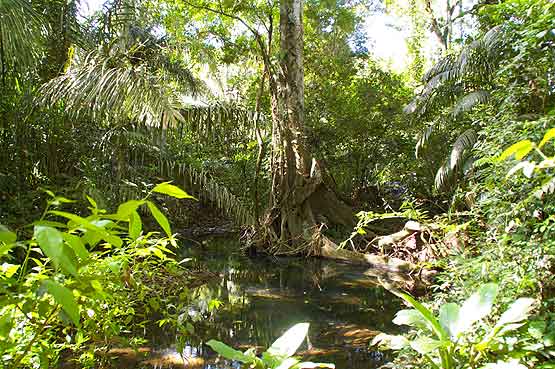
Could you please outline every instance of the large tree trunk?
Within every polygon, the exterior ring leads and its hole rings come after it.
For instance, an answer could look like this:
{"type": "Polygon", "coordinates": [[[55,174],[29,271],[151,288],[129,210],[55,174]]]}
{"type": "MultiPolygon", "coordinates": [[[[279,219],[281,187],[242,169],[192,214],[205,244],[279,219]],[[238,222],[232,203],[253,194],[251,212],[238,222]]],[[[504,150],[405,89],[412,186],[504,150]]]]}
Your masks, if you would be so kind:
{"type": "Polygon", "coordinates": [[[271,237],[270,241],[265,236],[265,241],[272,244],[272,253],[299,253],[321,254],[321,237],[314,237],[321,229],[323,224],[340,224],[348,226],[354,226],[354,218],[351,209],[339,200],[333,191],[326,186],[322,172],[317,160],[313,159],[307,146],[304,129],[304,83],[303,60],[303,0],[281,0],[280,5],[280,37],[281,59],[278,76],[273,75],[269,77],[272,111],[273,128],[272,151],[272,169],[273,173],[271,207],[265,223],[269,231],[265,235],[271,237]]]}

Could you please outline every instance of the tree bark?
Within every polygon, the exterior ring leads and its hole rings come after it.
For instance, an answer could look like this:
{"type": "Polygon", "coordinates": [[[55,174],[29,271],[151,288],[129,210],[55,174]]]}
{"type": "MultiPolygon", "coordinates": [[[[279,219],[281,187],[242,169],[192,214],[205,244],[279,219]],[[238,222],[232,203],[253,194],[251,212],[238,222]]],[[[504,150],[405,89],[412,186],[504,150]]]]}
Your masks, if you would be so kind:
{"type": "Polygon", "coordinates": [[[269,75],[269,79],[273,126],[272,153],[272,169],[273,173],[271,207],[265,226],[269,228],[272,240],[264,239],[264,243],[273,243],[272,249],[273,253],[303,253],[320,255],[321,237],[314,237],[315,233],[319,233],[323,224],[340,224],[350,226],[354,226],[354,217],[350,208],[339,200],[333,191],[329,190],[324,182],[324,177],[318,161],[312,158],[306,141],[304,127],[304,78],[303,55],[303,0],[280,0],[280,62],[277,76],[269,75]],[[275,243],[281,245],[276,248],[275,243]]]}

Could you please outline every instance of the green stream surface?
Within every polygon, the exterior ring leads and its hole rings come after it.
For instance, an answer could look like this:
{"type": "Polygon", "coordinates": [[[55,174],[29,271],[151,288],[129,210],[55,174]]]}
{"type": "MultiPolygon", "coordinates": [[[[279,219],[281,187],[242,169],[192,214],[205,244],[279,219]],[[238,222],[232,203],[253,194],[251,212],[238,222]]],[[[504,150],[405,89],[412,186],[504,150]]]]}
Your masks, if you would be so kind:
{"type": "Polygon", "coordinates": [[[266,348],[288,328],[296,323],[310,322],[309,339],[301,346],[299,353],[305,360],[336,363],[336,368],[362,369],[379,367],[390,358],[367,345],[378,331],[396,332],[397,328],[391,322],[395,314],[401,307],[400,301],[378,284],[375,278],[365,275],[366,268],[313,258],[277,258],[265,257],[249,258],[241,254],[237,241],[224,238],[214,238],[203,242],[202,246],[196,245],[185,245],[181,251],[179,258],[191,258],[185,265],[193,270],[208,271],[214,275],[207,283],[195,289],[195,296],[187,314],[194,323],[196,338],[178,346],[175,334],[162,329],[152,328],[146,332],[151,352],[144,360],[124,365],[129,368],[166,367],[180,368],[187,367],[218,369],[241,367],[239,363],[218,360],[210,348],[201,344],[212,338],[243,350],[255,345],[261,351],[266,348]],[[209,302],[212,298],[221,301],[222,305],[212,313],[208,312],[209,302]]]}

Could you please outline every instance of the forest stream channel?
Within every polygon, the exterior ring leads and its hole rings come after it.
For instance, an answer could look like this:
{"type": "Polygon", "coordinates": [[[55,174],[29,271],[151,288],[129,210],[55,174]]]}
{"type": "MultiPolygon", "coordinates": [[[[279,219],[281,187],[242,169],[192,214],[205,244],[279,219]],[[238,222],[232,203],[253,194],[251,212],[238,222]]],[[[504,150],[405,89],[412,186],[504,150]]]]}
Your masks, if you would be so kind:
{"type": "Polygon", "coordinates": [[[392,322],[395,312],[401,308],[401,302],[379,284],[375,272],[367,268],[314,258],[272,258],[266,257],[248,258],[238,251],[238,241],[229,237],[217,237],[204,240],[201,245],[183,245],[178,258],[187,258],[187,268],[208,271],[216,276],[195,289],[196,296],[189,309],[188,314],[195,328],[195,334],[182,345],[178,345],[175,333],[153,324],[148,325],[145,334],[149,346],[132,349],[128,348],[113,349],[106,353],[114,368],[128,369],[143,368],[199,368],[214,369],[241,368],[240,363],[218,359],[215,353],[203,343],[213,338],[243,350],[255,345],[260,352],[266,348],[289,327],[300,322],[310,322],[309,338],[301,347],[299,353],[306,360],[335,363],[337,368],[361,369],[377,368],[391,359],[368,344],[379,331],[394,332],[399,330],[392,322]],[[218,299],[222,304],[214,312],[208,312],[211,299],[218,299]]]}

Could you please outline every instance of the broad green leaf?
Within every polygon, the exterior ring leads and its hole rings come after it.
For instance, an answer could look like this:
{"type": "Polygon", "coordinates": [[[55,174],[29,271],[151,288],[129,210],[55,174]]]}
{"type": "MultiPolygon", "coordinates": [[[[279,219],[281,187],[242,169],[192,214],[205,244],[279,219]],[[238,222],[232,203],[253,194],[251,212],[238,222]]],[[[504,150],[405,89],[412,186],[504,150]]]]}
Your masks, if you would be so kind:
{"type": "Polygon", "coordinates": [[[461,322],[459,326],[460,333],[468,331],[475,322],[482,319],[490,313],[493,306],[493,304],[498,292],[498,286],[494,283],[490,283],[483,285],[465,301],[460,309],[461,322]]]}
{"type": "Polygon", "coordinates": [[[548,142],[554,138],[555,138],[555,128],[550,128],[545,134],[543,138],[539,144],[538,147],[541,148],[548,142]]]}
{"type": "Polygon", "coordinates": [[[163,213],[157,208],[155,204],[149,201],[148,200],[147,205],[151,213],[158,223],[162,228],[169,238],[172,236],[169,222],[163,213]]]}
{"type": "Polygon", "coordinates": [[[411,348],[416,351],[421,355],[425,355],[438,349],[446,347],[447,343],[437,340],[432,339],[428,337],[420,337],[410,342],[411,348]]]}
{"type": "Polygon", "coordinates": [[[18,244],[14,243],[11,243],[9,244],[4,244],[0,245],[0,257],[4,256],[5,255],[13,248],[18,244]]]}
{"type": "Polygon", "coordinates": [[[453,303],[448,303],[441,306],[439,313],[439,320],[441,325],[447,332],[452,339],[456,338],[460,332],[459,328],[460,324],[460,308],[457,304],[453,303]]]}
{"type": "Polygon", "coordinates": [[[16,234],[8,229],[8,228],[0,224],[0,243],[4,243],[8,245],[9,245],[16,242],[17,238],[16,234]]]}
{"type": "Polygon", "coordinates": [[[406,310],[401,310],[397,312],[395,317],[392,322],[397,325],[405,325],[418,328],[425,329],[430,331],[433,329],[428,321],[424,317],[420,312],[414,309],[404,309],[406,310]]]}
{"type": "Polygon", "coordinates": [[[80,315],[78,306],[73,295],[72,291],[60,284],[52,280],[47,279],[42,283],[50,295],[52,295],[57,303],[61,305],[64,312],[68,315],[75,325],[79,325],[80,315]]]}
{"type": "Polygon", "coordinates": [[[267,351],[270,354],[274,356],[287,357],[294,355],[297,350],[304,340],[308,332],[309,327],[309,323],[298,323],[292,327],[287,330],[284,334],[275,341],[267,351]]]}
{"type": "Polygon", "coordinates": [[[90,221],[77,215],[65,212],[59,211],[50,211],[50,213],[63,217],[75,223],[76,228],[82,228],[86,230],[93,231],[99,235],[103,239],[113,245],[117,247],[122,247],[123,242],[120,238],[112,234],[105,229],[101,226],[97,225],[90,221]]]}
{"type": "Polygon", "coordinates": [[[130,238],[134,240],[138,238],[139,237],[142,230],[142,222],[140,217],[137,211],[133,211],[130,218],[129,225],[129,234],[130,238]]]}
{"type": "Polygon", "coordinates": [[[61,232],[54,228],[46,226],[34,226],[34,237],[45,254],[48,257],[52,260],[55,266],[73,275],[77,275],[77,267],[74,256],[69,248],[64,243],[63,237],[61,232]]]}
{"type": "Polygon", "coordinates": [[[399,350],[403,349],[408,346],[409,346],[409,342],[407,338],[401,335],[390,335],[383,333],[379,333],[372,341],[370,345],[371,346],[379,345],[377,347],[394,350],[399,350]]]}
{"type": "Polygon", "coordinates": [[[530,140],[526,139],[518,142],[512,145],[505,150],[503,152],[499,157],[498,160],[501,161],[505,160],[511,156],[514,155],[517,160],[521,160],[524,157],[533,149],[534,145],[530,140]]]}
{"type": "Polygon", "coordinates": [[[20,266],[18,265],[6,263],[4,263],[0,265],[0,271],[6,278],[10,278],[16,273],[20,266]]]}
{"type": "Polygon", "coordinates": [[[292,369],[303,369],[324,368],[328,368],[335,369],[335,365],[331,363],[322,363],[306,362],[302,362],[293,366],[292,369]]]}
{"type": "Polygon", "coordinates": [[[289,369],[295,365],[299,363],[299,360],[295,358],[291,357],[288,357],[279,364],[275,369],[289,369]]]}
{"type": "Polygon", "coordinates": [[[65,241],[73,250],[77,256],[83,260],[87,260],[89,257],[89,253],[79,236],[70,234],[68,233],[62,233],[62,236],[65,241]]]}
{"type": "Polygon", "coordinates": [[[425,319],[430,325],[433,331],[440,340],[444,341],[448,339],[448,335],[446,331],[442,328],[440,324],[431,311],[425,307],[410,295],[404,292],[395,290],[390,290],[395,294],[400,297],[407,302],[412,306],[419,312],[420,312],[425,319]]]}
{"type": "Polygon", "coordinates": [[[170,184],[170,182],[164,182],[166,183],[161,183],[157,185],[153,188],[152,192],[155,192],[168,195],[179,199],[185,199],[187,198],[196,199],[178,187],[174,185],[170,184]]]}
{"type": "Polygon", "coordinates": [[[139,200],[131,200],[126,202],[119,205],[117,211],[117,216],[122,218],[120,219],[128,219],[131,214],[136,211],[138,207],[145,203],[145,201],[139,200]]]}
{"type": "Polygon", "coordinates": [[[253,361],[253,357],[244,354],[240,351],[236,350],[229,346],[219,341],[215,340],[209,340],[206,344],[219,354],[224,357],[230,360],[234,360],[239,361],[245,363],[249,363],[253,361]]]}
{"type": "Polygon", "coordinates": [[[4,313],[0,315],[0,341],[3,339],[7,338],[10,332],[14,325],[13,316],[12,317],[12,312],[10,309],[9,311],[4,313]]]}
{"type": "Polygon", "coordinates": [[[529,315],[535,300],[531,298],[519,298],[511,304],[507,310],[503,313],[496,324],[496,327],[511,323],[515,323],[520,322],[526,319],[529,315]]]}

